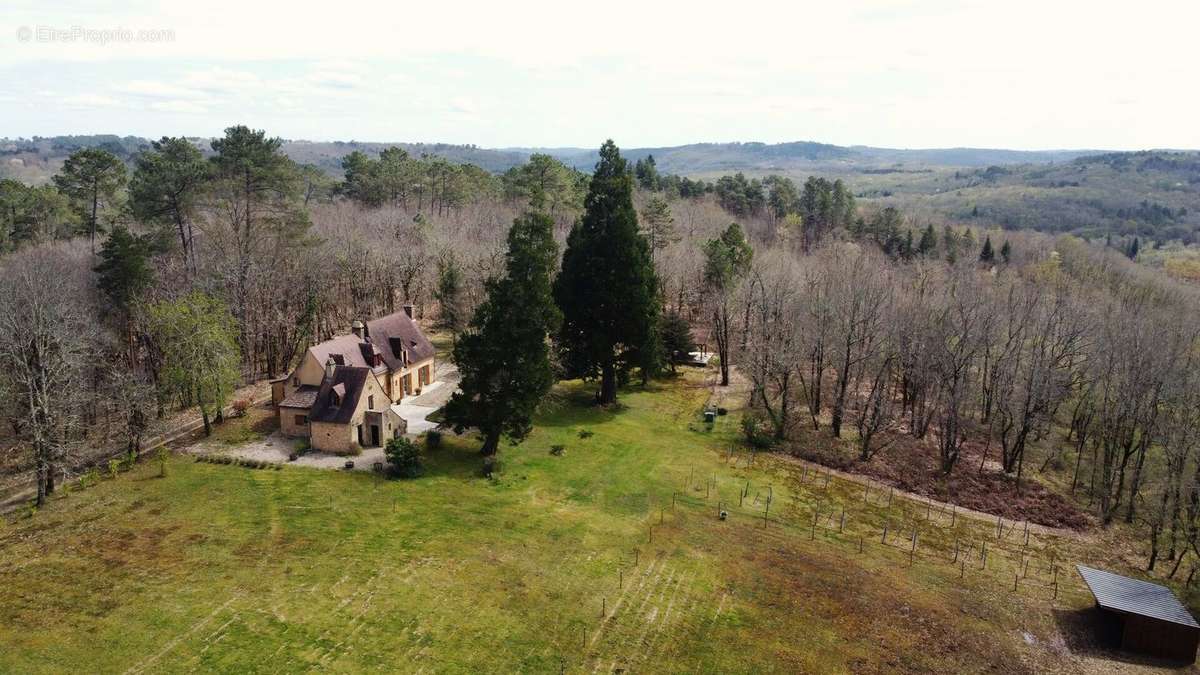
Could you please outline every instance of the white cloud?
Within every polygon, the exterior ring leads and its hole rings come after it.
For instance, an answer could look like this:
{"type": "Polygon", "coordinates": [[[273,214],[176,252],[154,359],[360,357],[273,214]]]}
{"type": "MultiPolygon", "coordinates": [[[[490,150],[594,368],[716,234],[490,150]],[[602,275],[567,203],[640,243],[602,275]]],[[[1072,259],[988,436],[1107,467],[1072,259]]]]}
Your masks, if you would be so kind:
{"type": "Polygon", "coordinates": [[[86,93],[67,96],[59,99],[62,104],[74,108],[103,108],[116,106],[120,105],[120,101],[111,97],[97,94],[86,93]]]}
{"type": "MultiPolygon", "coordinates": [[[[313,0],[142,4],[114,9],[94,0],[37,3],[20,0],[0,16],[0,82],[31,81],[51,90],[95,96],[95,108],[121,111],[89,123],[112,125],[114,132],[210,133],[231,122],[247,122],[285,136],[475,142],[484,145],[594,145],[609,135],[626,145],[656,145],[723,139],[778,141],[802,139],[898,146],[1115,147],[1200,146],[1200,129],[1190,112],[1200,108],[1200,93],[1194,87],[1193,27],[1200,24],[1200,3],[1144,0],[1134,9],[1089,0],[851,0],[840,3],[770,3],[753,9],[679,1],[611,0],[602,14],[562,0],[437,3],[370,2],[350,8],[313,0]],[[174,30],[174,41],[109,44],[16,42],[16,30],[19,26],[163,28],[174,30]],[[1135,95],[1145,91],[1171,92],[1172,106],[1162,106],[1157,97],[1135,95]],[[186,101],[194,117],[178,119],[186,101]],[[170,109],[133,103],[165,101],[170,109]]],[[[0,116],[18,133],[65,133],[75,117],[36,116],[12,103],[0,103],[0,116]]]]}
{"type": "Polygon", "coordinates": [[[150,104],[150,108],[157,111],[177,113],[200,114],[207,113],[209,109],[205,106],[194,101],[182,100],[168,100],[164,101],[155,101],[150,104]]]}

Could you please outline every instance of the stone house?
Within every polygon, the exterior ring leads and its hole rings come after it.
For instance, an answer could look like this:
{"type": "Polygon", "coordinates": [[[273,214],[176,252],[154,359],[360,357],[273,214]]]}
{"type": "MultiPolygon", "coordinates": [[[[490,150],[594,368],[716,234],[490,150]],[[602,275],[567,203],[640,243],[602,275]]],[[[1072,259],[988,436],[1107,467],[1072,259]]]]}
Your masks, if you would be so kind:
{"type": "Polygon", "coordinates": [[[406,424],[396,407],[405,397],[419,394],[432,380],[434,368],[434,348],[412,317],[412,305],[406,305],[403,311],[366,322],[355,320],[350,334],[338,336],[310,347],[305,353],[298,367],[289,376],[272,381],[272,398],[277,407],[282,434],[291,437],[308,437],[313,449],[346,454],[357,447],[375,447],[406,432],[406,424]]]}

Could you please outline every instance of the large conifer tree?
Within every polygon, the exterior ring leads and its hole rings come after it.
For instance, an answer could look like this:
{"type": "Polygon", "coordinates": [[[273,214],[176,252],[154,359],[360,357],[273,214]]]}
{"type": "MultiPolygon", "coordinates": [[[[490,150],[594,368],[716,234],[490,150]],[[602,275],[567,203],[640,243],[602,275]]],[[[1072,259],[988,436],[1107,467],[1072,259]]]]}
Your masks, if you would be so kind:
{"type": "Polygon", "coordinates": [[[453,395],[446,408],[446,420],[458,433],[469,427],[478,428],[485,438],[480,452],[486,456],[495,455],[502,433],[515,443],[523,439],[532,428],[532,414],[555,380],[548,339],[560,327],[561,315],[553,300],[551,278],[557,259],[557,246],[553,239],[553,220],[542,213],[528,213],[516,219],[509,232],[505,277],[487,281],[487,297],[475,312],[468,331],[459,338],[454,349],[454,359],[462,376],[460,390],[453,395]]]}
{"type": "Polygon", "coordinates": [[[602,147],[585,202],[585,212],[569,234],[560,274],[555,285],[555,296],[564,318],[558,341],[567,374],[572,377],[600,377],[601,385],[598,402],[607,405],[616,401],[618,377],[640,363],[640,356],[652,350],[659,307],[656,277],[648,243],[638,230],[637,216],[632,199],[633,180],[626,162],[610,139],[602,147]]]}

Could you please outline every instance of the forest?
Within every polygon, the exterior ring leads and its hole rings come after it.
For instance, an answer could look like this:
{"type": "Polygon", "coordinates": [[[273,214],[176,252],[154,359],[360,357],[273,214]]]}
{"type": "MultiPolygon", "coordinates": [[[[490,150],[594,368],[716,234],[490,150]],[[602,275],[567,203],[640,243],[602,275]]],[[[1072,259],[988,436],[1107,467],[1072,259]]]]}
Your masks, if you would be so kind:
{"type": "MultiPolygon", "coordinates": [[[[420,319],[456,336],[455,359],[497,359],[495,345],[553,345],[535,394],[557,378],[595,380],[600,404],[614,403],[620,387],[668,376],[700,344],[717,355],[721,385],[740,378],[749,383],[751,411],[741,423],[745,443],[891,479],[897,485],[1012,518],[1074,528],[1130,523],[1145,541],[1145,566],[1172,578],[1200,557],[1200,326],[1197,287],[1134,260],[1133,240],[1093,240],[928,217],[923,210],[873,201],[843,177],[727,174],[710,181],[661,172],[652,154],[629,162],[607,143],[592,174],[540,152],[501,173],[398,147],[344,153],[338,176],[287,157],[281,139],[237,125],[207,146],[167,136],[123,157],[101,146],[75,148],[49,183],[0,182],[0,364],[6,473],[34,472],[40,500],[99,454],[133,450],[170,411],[197,405],[208,427],[242,385],[286,374],[309,344],[345,331],[352,320],[416,305],[420,319]],[[517,336],[496,314],[504,296],[557,305],[563,316],[517,336]],[[554,286],[531,290],[504,284],[522,264],[535,266],[554,286]],[[617,292],[595,281],[595,272],[621,264],[631,280],[617,292]],[[622,312],[598,318],[579,308],[615,306],[622,312]],[[519,243],[539,240],[549,241],[514,260],[519,243]]],[[[500,435],[519,441],[528,425],[494,422],[485,435],[485,452],[494,452],[500,435]]],[[[452,403],[449,421],[458,429],[483,428],[479,408],[452,403]]],[[[1187,217],[1145,206],[1154,217],[1187,217]]]]}

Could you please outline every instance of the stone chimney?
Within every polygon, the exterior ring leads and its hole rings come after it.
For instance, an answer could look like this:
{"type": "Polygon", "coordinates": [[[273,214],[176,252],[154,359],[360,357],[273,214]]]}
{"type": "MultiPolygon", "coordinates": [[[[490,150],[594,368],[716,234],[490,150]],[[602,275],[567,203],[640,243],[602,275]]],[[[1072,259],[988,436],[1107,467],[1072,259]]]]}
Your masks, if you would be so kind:
{"type": "Polygon", "coordinates": [[[351,327],[352,333],[361,340],[365,338],[365,332],[366,330],[365,325],[360,319],[356,319],[352,322],[351,327]]]}
{"type": "Polygon", "coordinates": [[[325,366],[325,374],[326,378],[331,379],[334,377],[335,366],[336,366],[334,359],[333,360],[332,356],[327,359],[325,366]]]}
{"type": "Polygon", "coordinates": [[[414,305],[411,303],[405,303],[403,306],[403,311],[410,319],[414,319],[414,305]]]}

